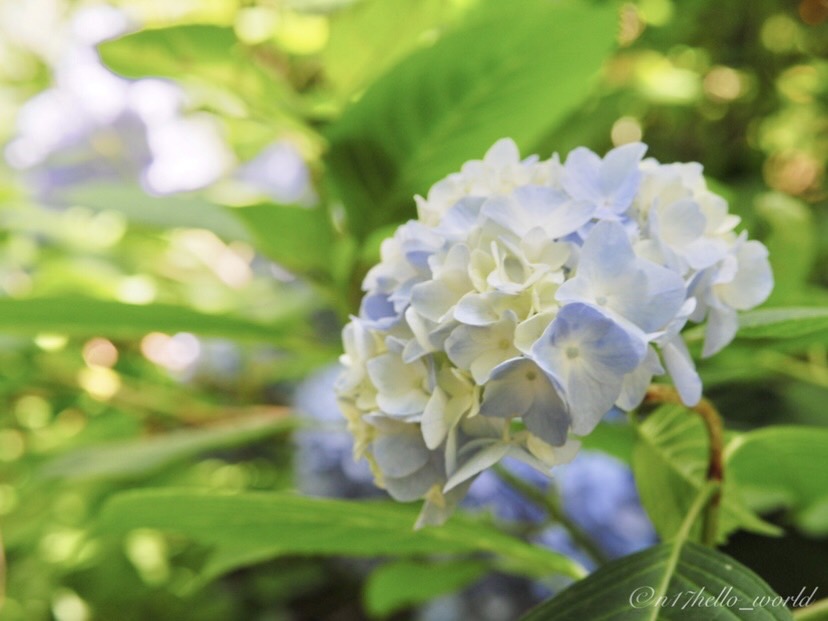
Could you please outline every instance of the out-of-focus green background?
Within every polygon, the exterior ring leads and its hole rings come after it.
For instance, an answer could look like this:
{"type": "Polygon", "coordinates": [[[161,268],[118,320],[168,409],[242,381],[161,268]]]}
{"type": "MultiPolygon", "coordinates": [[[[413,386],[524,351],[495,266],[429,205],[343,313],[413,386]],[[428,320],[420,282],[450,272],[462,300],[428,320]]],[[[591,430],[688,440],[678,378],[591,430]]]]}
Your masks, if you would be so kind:
{"type": "MultiPolygon", "coordinates": [[[[826,306],[828,283],[828,5],[822,0],[643,0],[619,4],[617,37],[549,25],[554,41],[544,43],[545,24],[527,29],[521,4],[465,0],[133,0],[100,4],[62,0],[0,0],[0,264],[0,528],[3,544],[4,620],[359,619],[368,615],[361,593],[372,562],[288,556],[239,569],[198,587],[207,547],[152,529],[133,529],[125,536],[99,529],[96,520],[103,502],[122,489],[175,486],[224,491],[301,489],[301,450],[291,439],[298,422],[287,412],[300,381],[337,360],[341,322],[355,309],[360,277],[376,258],[379,240],[415,211],[412,197],[468,158],[481,157],[486,145],[512,127],[526,156],[587,146],[599,151],[641,139],[659,161],[696,161],[753,235],[768,244],[777,284],[769,305],[826,306]],[[409,76],[425,58],[447,91],[478,92],[485,102],[509,94],[490,115],[430,119],[437,102],[433,84],[409,76]],[[492,56],[454,78],[449,70],[463,54],[466,35],[473,51],[491,44],[492,56]],[[599,69],[555,65],[556,45],[580,51],[599,69]],[[514,50],[517,86],[497,59],[514,50]],[[431,143],[414,158],[408,147],[429,131],[431,143]],[[378,170],[367,171],[356,159],[376,153],[378,170]],[[352,111],[359,101],[375,103],[379,113],[352,111]],[[457,163],[442,151],[442,140],[463,157],[457,163]],[[357,190],[348,185],[357,172],[365,177],[357,190]],[[399,90],[375,94],[384,80],[399,90]],[[389,165],[423,164],[403,173],[389,165]],[[485,27],[494,15],[501,29],[485,27]]],[[[700,367],[706,388],[734,430],[773,424],[824,426],[828,420],[828,342],[823,333],[777,346],[740,342],[700,367]]],[[[726,549],[787,594],[806,584],[828,588],[826,533],[794,527],[783,540],[736,534],[726,549]]],[[[415,608],[400,608],[395,619],[419,618],[415,608]]],[[[790,526],[782,513],[769,517],[790,526]]]]}

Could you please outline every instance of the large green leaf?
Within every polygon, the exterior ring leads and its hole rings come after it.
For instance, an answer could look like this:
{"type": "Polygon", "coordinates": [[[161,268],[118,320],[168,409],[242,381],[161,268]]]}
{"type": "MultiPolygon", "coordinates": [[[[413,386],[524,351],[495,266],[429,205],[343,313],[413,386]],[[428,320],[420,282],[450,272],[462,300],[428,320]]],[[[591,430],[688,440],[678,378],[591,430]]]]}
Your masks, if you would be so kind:
{"type": "MultiPolygon", "coordinates": [[[[670,541],[612,562],[572,586],[523,617],[521,621],[550,621],[615,619],[656,621],[660,620],[707,621],[711,619],[788,620],[793,619],[784,602],[762,579],[730,557],[690,541],[693,529],[712,496],[720,488],[716,482],[707,482],[699,489],[670,541]]],[[[791,605],[807,604],[803,601],[791,605]]]]}
{"type": "Polygon", "coordinates": [[[781,598],[761,578],[729,556],[690,542],[679,544],[662,544],[610,563],[527,614],[521,621],[581,621],[586,620],[667,621],[709,621],[713,620],[780,621],[794,619],[781,598]]]}
{"type": "Polygon", "coordinates": [[[404,560],[384,564],[373,572],[366,583],[364,597],[367,611],[373,615],[384,616],[406,607],[424,602],[440,595],[460,589],[485,574],[489,568],[487,563],[477,560],[460,560],[436,563],[427,563],[404,560]]]}
{"type": "Polygon", "coordinates": [[[828,535],[828,469],[825,464],[828,453],[828,429],[809,427],[768,427],[737,436],[727,447],[727,471],[737,483],[747,502],[757,510],[770,510],[785,507],[789,508],[797,525],[815,536],[828,535]]]}
{"type": "Polygon", "coordinates": [[[297,331],[297,313],[287,314],[284,319],[269,324],[259,323],[236,316],[202,313],[186,307],[157,303],[150,305],[136,305],[79,296],[58,297],[20,299],[0,298],[0,333],[31,335],[42,333],[56,333],[74,336],[106,336],[118,338],[140,337],[150,332],[193,332],[199,335],[271,342],[297,331]]]}
{"type": "Polygon", "coordinates": [[[507,535],[480,521],[458,515],[442,527],[413,530],[416,514],[416,507],[384,502],[356,502],[310,498],[281,493],[251,493],[235,494],[177,489],[127,491],[117,495],[107,503],[101,516],[101,526],[108,531],[123,531],[136,528],[154,528],[179,533],[215,549],[203,571],[203,579],[209,579],[231,569],[287,554],[370,556],[409,556],[413,555],[485,552],[497,554],[516,572],[534,575],[562,574],[578,578],[584,573],[575,562],[565,556],[539,548],[507,535]]]}
{"type": "MultiPolygon", "coordinates": [[[[667,405],[660,408],[637,426],[638,440],[633,450],[632,464],[642,503],[663,540],[673,537],[679,528],[693,500],[704,486],[708,460],[708,441],[706,431],[700,417],[680,406],[667,405]]],[[[726,476],[721,502],[718,537],[722,541],[733,530],[740,528],[767,535],[779,535],[779,529],[761,519],[746,507],[734,482],[726,476]]],[[[697,529],[690,534],[696,541],[700,534],[697,529]]]]}
{"type": "Polygon", "coordinates": [[[251,417],[205,429],[182,430],[141,440],[131,440],[112,442],[95,446],[86,446],[62,455],[46,463],[40,471],[41,476],[48,478],[75,479],[133,479],[153,473],[174,463],[190,459],[205,452],[242,445],[273,436],[295,427],[297,419],[271,415],[251,417]]]}
{"type": "Polygon", "coordinates": [[[441,38],[435,45],[412,54],[368,88],[329,130],[330,146],[327,164],[348,212],[350,228],[363,238],[379,226],[400,220],[413,213],[413,195],[425,193],[430,185],[471,159],[478,159],[498,138],[511,137],[526,151],[545,131],[562,120],[589,91],[593,78],[616,41],[617,13],[613,3],[598,5],[533,0],[522,3],[519,10],[491,10],[441,38]]]}
{"type": "Polygon", "coordinates": [[[790,307],[788,308],[770,308],[747,312],[740,315],[738,336],[744,338],[795,338],[810,335],[828,330],[828,308],[822,307],[790,307]]]}

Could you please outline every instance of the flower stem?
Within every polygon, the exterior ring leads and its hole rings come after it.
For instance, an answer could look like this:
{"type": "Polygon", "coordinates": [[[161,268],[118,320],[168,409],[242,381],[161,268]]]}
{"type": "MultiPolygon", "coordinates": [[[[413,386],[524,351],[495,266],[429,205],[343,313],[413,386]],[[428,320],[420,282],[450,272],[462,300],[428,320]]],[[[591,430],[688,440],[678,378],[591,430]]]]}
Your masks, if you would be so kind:
{"type": "Polygon", "coordinates": [[[706,399],[702,398],[698,404],[692,407],[684,405],[676,389],[671,386],[660,384],[653,384],[648,388],[643,404],[676,404],[683,405],[700,416],[705,424],[709,440],[709,458],[706,479],[710,482],[715,482],[719,484],[716,491],[711,495],[703,516],[702,529],[702,542],[711,547],[715,546],[718,528],[718,512],[721,501],[721,484],[724,478],[724,472],[723,451],[724,447],[723,436],[723,423],[720,415],[711,402],[706,399]]]}
{"type": "Polygon", "coordinates": [[[495,471],[499,477],[510,486],[531,501],[544,509],[552,520],[563,526],[577,546],[581,548],[596,564],[601,565],[607,563],[609,559],[602,549],[592,540],[588,534],[566,515],[556,497],[546,493],[522,479],[516,476],[500,465],[495,465],[495,471]]]}

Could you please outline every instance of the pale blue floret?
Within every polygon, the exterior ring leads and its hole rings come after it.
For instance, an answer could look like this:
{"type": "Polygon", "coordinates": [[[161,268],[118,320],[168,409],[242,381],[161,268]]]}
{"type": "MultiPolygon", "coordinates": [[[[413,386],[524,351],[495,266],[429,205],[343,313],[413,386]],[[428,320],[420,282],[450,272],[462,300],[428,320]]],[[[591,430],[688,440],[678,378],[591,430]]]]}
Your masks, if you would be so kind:
{"type": "Polygon", "coordinates": [[[380,330],[384,331],[388,330],[394,326],[400,321],[402,314],[395,307],[388,294],[380,292],[366,294],[361,303],[359,315],[366,327],[373,330],[380,330]]]}
{"type": "Polygon", "coordinates": [[[435,263],[432,258],[433,279],[416,285],[411,289],[411,304],[420,315],[430,320],[438,323],[449,317],[454,307],[463,295],[471,289],[471,282],[468,274],[469,250],[464,244],[456,244],[449,249],[445,255],[442,264],[435,263]]]}
{"type": "Polygon", "coordinates": [[[637,335],[633,334],[595,308],[581,303],[574,303],[564,306],[533,347],[531,353],[537,364],[559,382],[563,388],[571,416],[573,434],[582,435],[590,433],[604,415],[613,405],[620,395],[625,375],[636,369],[644,359],[647,351],[646,342],[637,335]]]}
{"type": "Polygon", "coordinates": [[[573,233],[590,220],[597,209],[595,204],[587,201],[576,201],[560,190],[538,186],[527,186],[516,189],[510,197],[497,197],[487,200],[482,207],[482,214],[501,226],[521,237],[539,227],[550,239],[557,239],[573,233]]]}
{"type": "Polygon", "coordinates": [[[460,368],[470,371],[475,382],[479,385],[485,384],[494,368],[501,363],[520,354],[514,343],[514,335],[517,319],[513,311],[507,310],[499,321],[487,327],[461,325],[455,328],[445,342],[445,350],[450,360],[460,368]]]}
{"type": "Polygon", "coordinates": [[[588,149],[582,147],[574,149],[568,156],[565,163],[565,174],[563,178],[563,186],[573,198],[590,202],[596,207],[595,217],[601,219],[619,220],[628,210],[638,189],[641,178],[639,164],[647,148],[643,143],[631,143],[612,150],[602,159],[588,149]]]}
{"type": "Polygon", "coordinates": [[[554,379],[549,376],[531,360],[521,357],[517,357],[502,363],[493,370],[485,388],[480,413],[485,416],[508,418],[514,416],[520,416],[528,429],[549,444],[555,446],[561,446],[566,442],[570,421],[570,415],[566,404],[554,379]]]}
{"type": "Polygon", "coordinates": [[[442,217],[439,224],[434,230],[440,234],[446,239],[453,241],[465,240],[468,236],[470,231],[478,224],[482,207],[486,201],[485,197],[472,197],[463,198],[446,211],[442,217]]]}
{"type": "Polygon", "coordinates": [[[632,323],[647,333],[662,329],[676,314],[684,302],[686,295],[685,285],[681,277],[674,272],[635,255],[632,245],[624,228],[616,222],[600,222],[592,228],[582,247],[575,277],[562,284],[555,297],[561,303],[582,302],[602,307],[611,313],[632,323]]]}
{"type": "Polygon", "coordinates": [[[440,453],[427,448],[417,425],[398,421],[383,416],[369,415],[364,419],[376,428],[377,436],[371,444],[371,450],[375,460],[383,474],[383,483],[385,488],[394,499],[404,502],[422,498],[430,488],[444,480],[444,464],[440,453]]]}

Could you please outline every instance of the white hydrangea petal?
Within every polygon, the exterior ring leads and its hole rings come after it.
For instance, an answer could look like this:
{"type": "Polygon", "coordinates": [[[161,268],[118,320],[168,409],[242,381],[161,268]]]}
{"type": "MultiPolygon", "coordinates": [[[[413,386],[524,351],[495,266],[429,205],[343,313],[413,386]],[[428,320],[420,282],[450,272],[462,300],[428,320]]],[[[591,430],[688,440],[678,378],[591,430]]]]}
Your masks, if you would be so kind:
{"type": "Polygon", "coordinates": [[[635,142],[616,147],[607,153],[602,162],[600,178],[603,188],[607,190],[623,188],[629,192],[630,188],[624,188],[624,184],[630,183],[629,179],[632,175],[637,180],[639,164],[647,150],[647,146],[639,142],[635,142]]]}
{"type": "Polygon", "coordinates": [[[434,280],[417,284],[412,288],[411,297],[411,306],[423,317],[433,322],[440,322],[451,311],[462,295],[462,288],[456,288],[446,281],[434,280]]]}
{"type": "Polygon", "coordinates": [[[482,197],[464,197],[449,209],[441,219],[439,226],[435,229],[448,239],[464,239],[468,233],[479,221],[482,207],[487,200],[482,197]]]}
{"type": "Polygon", "coordinates": [[[710,307],[707,317],[707,324],[705,330],[705,337],[702,354],[702,357],[706,358],[711,356],[718,352],[733,340],[738,330],[738,317],[736,311],[729,307],[722,305],[719,305],[710,307]]]}
{"type": "Polygon", "coordinates": [[[665,365],[684,404],[688,406],[694,406],[700,401],[702,394],[702,383],[686,345],[680,335],[677,335],[662,345],[661,349],[665,365]]]}
{"type": "Polygon", "coordinates": [[[626,412],[635,409],[640,405],[644,398],[653,376],[663,374],[665,370],[660,363],[656,351],[649,346],[646,357],[636,369],[624,376],[620,394],[615,404],[626,412]]]}
{"type": "Polygon", "coordinates": [[[549,311],[537,314],[519,324],[516,328],[514,338],[514,342],[517,349],[525,355],[529,355],[532,347],[538,340],[554,319],[556,315],[556,311],[549,311]]]}
{"type": "Polygon", "coordinates": [[[589,434],[612,407],[620,394],[622,385],[622,377],[607,378],[595,376],[589,368],[581,365],[571,367],[568,373],[565,386],[570,406],[570,411],[572,419],[572,433],[582,436],[589,434]]]}
{"type": "Polygon", "coordinates": [[[485,327],[479,327],[462,325],[457,327],[445,341],[445,350],[450,360],[460,368],[470,371],[477,384],[483,384],[488,378],[491,372],[498,364],[519,354],[514,345],[514,335],[516,320],[514,312],[508,310],[499,321],[485,327]]]}
{"type": "Polygon", "coordinates": [[[422,498],[433,486],[442,484],[444,477],[440,467],[432,461],[428,461],[426,465],[408,476],[398,478],[386,476],[383,480],[386,491],[396,500],[400,502],[408,502],[422,498]]]}
{"type": "Polygon", "coordinates": [[[465,496],[472,482],[470,479],[469,481],[459,485],[447,493],[443,493],[438,487],[433,487],[425,496],[425,501],[422,509],[415,524],[415,530],[420,529],[426,526],[439,526],[445,523],[465,496]]]}
{"type": "Polygon", "coordinates": [[[483,161],[488,164],[497,167],[501,167],[519,163],[520,158],[519,150],[513,139],[509,138],[502,138],[495,142],[487,151],[483,161]]]}
{"type": "Polygon", "coordinates": [[[569,153],[564,163],[565,176],[563,181],[564,187],[571,195],[578,198],[591,199],[596,201],[601,199],[599,185],[599,171],[601,164],[601,159],[592,151],[583,147],[578,147],[569,153]]]}
{"type": "Polygon", "coordinates": [[[427,369],[422,362],[405,363],[398,352],[390,352],[376,357],[367,362],[368,375],[378,392],[376,400],[382,411],[388,414],[404,416],[421,413],[427,403],[429,396],[423,388],[427,380],[427,369]]]}
{"type": "Polygon", "coordinates": [[[493,369],[506,360],[510,359],[520,354],[510,341],[508,347],[500,347],[484,352],[471,363],[469,369],[475,382],[479,385],[483,385],[489,378],[493,369]]]}
{"type": "Polygon", "coordinates": [[[759,242],[751,240],[744,243],[737,249],[738,270],[734,275],[733,280],[725,285],[717,287],[717,292],[721,300],[729,306],[738,310],[746,310],[764,302],[770,294],[773,287],[773,277],[768,258],[767,248],[759,242]]]}
{"type": "MultiPolygon", "coordinates": [[[[532,457],[540,461],[543,466],[549,467],[567,463],[574,459],[581,447],[581,442],[573,438],[568,438],[565,444],[553,447],[537,437],[530,434],[526,440],[526,448],[532,457]]],[[[549,473],[545,468],[539,468],[540,472],[549,473]]]]}
{"type": "Polygon", "coordinates": [[[521,416],[529,429],[551,444],[562,444],[565,440],[571,417],[553,379],[549,377],[532,360],[520,357],[502,363],[493,372],[491,378],[485,387],[480,412],[484,416],[500,417],[521,416]]]}
{"type": "Polygon", "coordinates": [[[464,482],[497,463],[509,452],[509,444],[496,441],[493,441],[490,445],[472,454],[452,475],[444,486],[443,491],[447,492],[464,482]]]}
{"type": "Polygon", "coordinates": [[[508,418],[520,415],[532,406],[533,394],[526,390],[526,379],[511,381],[511,374],[517,375],[519,371],[506,366],[510,361],[500,365],[492,374],[484,389],[483,400],[480,410],[481,415],[489,417],[508,418]]]}
{"type": "Polygon", "coordinates": [[[498,292],[491,292],[486,294],[468,293],[459,300],[453,311],[453,318],[460,322],[472,326],[487,326],[495,323],[500,319],[502,308],[508,300],[514,299],[514,296],[498,292]]]}
{"type": "MultiPolygon", "coordinates": [[[[693,199],[683,199],[664,206],[659,217],[660,227],[660,234],[663,241],[673,246],[684,247],[697,239],[705,233],[706,220],[698,204],[693,199]]],[[[653,213],[651,218],[655,218],[657,213],[653,213]]]]}
{"type": "Polygon", "coordinates": [[[582,247],[577,270],[578,277],[582,276],[592,282],[596,288],[604,288],[611,287],[618,278],[632,270],[635,262],[635,255],[628,236],[622,225],[615,222],[604,221],[596,224],[591,230],[582,247]]]}
{"type": "Polygon", "coordinates": [[[542,387],[536,394],[531,407],[522,416],[523,422],[531,433],[552,446],[562,446],[566,441],[571,420],[567,406],[561,397],[557,388],[550,382],[542,387]]]}
{"type": "Polygon", "coordinates": [[[456,427],[462,417],[472,406],[473,393],[462,394],[450,397],[438,385],[434,391],[424,410],[421,422],[421,429],[426,446],[433,450],[439,447],[447,437],[450,431],[456,427]]]}
{"type": "Polygon", "coordinates": [[[417,432],[406,432],[379,436],[373,443],[371,449],[374,457],[379,467],[386,476],[398,478],[409,475],[423,467],[429,459],[430,453],[417,432]]]}
{"type": "Polygon", "coordinates": [[[645,260],[639,260],[637,263],[640,270],[645,275],[646,291],[644,298],[640,300],[636,309],[630,308],[626,317],[647,333],[663,328],[678,313],[685,301],[687,293],[684,281],[677,273],[645,260]]]}

